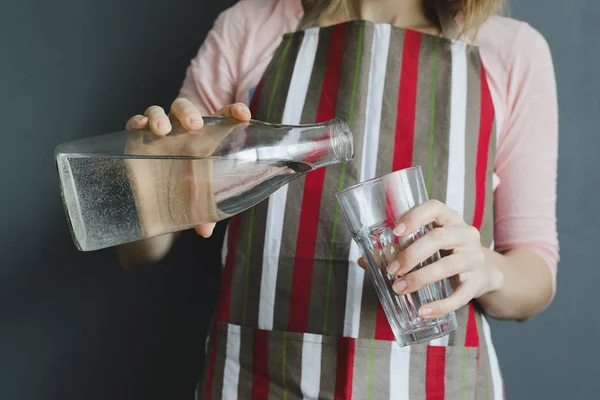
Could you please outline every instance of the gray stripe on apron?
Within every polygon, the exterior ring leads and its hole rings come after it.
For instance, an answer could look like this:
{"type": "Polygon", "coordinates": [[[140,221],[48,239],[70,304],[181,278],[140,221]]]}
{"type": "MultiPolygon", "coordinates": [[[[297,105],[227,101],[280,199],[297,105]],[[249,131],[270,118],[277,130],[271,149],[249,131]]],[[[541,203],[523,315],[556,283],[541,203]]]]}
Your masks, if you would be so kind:
{"type": "Polygon", "coordinates": [[[468,224],[472,224],[474,214],[476,186],[475,174],[477,155],[477,144],[478,144],[481,107],[481,83],[479,74],[481,65],[479,55],[473,47],[467,47],[467,111],[466,124],[465,155],[465,184],[464,219],[468,224]]]}
{"type": "Polygon", "coordinates": [[[449,152],[451,103],[447,100],[451,98],[452,74],[452,50],[450,42],[440,40],[438,44],[439,48],[439,55],[437,58],[437,74],[435,105],[434,132],[432,158],[431,162],[436,173],[430,177],[431,187],[431,198],[442,201],[446,200],[447,190],[449,152]]]}
{"type": "Polygon", "coordinates": [[[433,76],[434,61],[435,43],[439,41],[438,37],[426,35],[422,35],[420,50],[418,73],[417,94],[416,105],[412,163],[413,166],[421,166],[424,179],[427,179],[427,175],[429,170],[428,166],[429,142],[429,131],[431,123],[431,117],[435,110],[432,110],[431,103],[432,90],[434,89],[434,83],[431,81],[433,76]]]}

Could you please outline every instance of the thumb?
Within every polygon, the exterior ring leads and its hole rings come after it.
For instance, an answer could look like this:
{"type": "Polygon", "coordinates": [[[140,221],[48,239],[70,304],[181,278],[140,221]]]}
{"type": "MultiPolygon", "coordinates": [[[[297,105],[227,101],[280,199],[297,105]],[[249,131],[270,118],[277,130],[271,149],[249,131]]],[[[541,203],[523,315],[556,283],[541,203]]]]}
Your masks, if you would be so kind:
{"type": "Polygon", "coordinates": [[[211,236],[214,230],[216,224],[215,223],[211,223],[209,224],[205,224],[195,227],[195,231],[201,236],[205,238],[207,238],[211,236]]]}

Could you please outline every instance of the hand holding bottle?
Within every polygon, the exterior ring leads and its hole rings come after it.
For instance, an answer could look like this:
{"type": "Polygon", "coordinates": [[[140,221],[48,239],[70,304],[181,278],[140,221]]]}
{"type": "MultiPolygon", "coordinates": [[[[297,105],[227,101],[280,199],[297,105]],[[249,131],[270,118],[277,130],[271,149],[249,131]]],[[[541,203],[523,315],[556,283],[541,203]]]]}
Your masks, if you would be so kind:
{"type": "MultiPolygon", "coordinates": [[[[204,122],[199,111],[188,99],[178,98],[173,102],[168,117],[163,108],[156,106],[150,106],[143,115],[134,116],[127,122],[126,129],[131,130],[150,130],[154,135],[162,137],[175,132],[200,130],[203,126],[204,122]]],[[[241,103],[236,103],[222,108],[215,113],[216,116],[223,116],[237,119],[243,122],[250,120],[251,114],[247,106],[241,103]]],[[[220,142],[220,138],[210,137],[203,141],[194,141],[198,146],[186,149],[190,156],[197,156],[209,155],[220,142]]],[[[180,145],[189,146],[190,140],[178,140],[178,135],[174,135],[169,141],[157,141],[160,145],[159,153],[165,154],[165,147],[170,147],[174,151],[181,150],[180,145]]],[[[194,229],[202,236],[208,237],[212,234],[215,224],[211,223],[198,226],[194,229]]],[[[145,144],[145,152],[152,151],[152,147],[145,144]]],[[[224,136],[229,132],[223,132],[224,136]]]]}
{"type": "MultiPolygon", "coordinates": [[[[170,133],[173,128],[172,122],[180,124],[185,130],[190,131],[197,130],[203,127],[204,122],[201,114],[198,110],[189,100],[182,98],[178,98],[172,103],[170,112],[168,117],[162,107],[156,106],[152,106],[147,109],[143,115],[136,115],[129,119],[126,126],[127,130],[137,130],[148,129],[157,136],[164,136],[170,133]]],[[[244,121],[249,121],[251,117],[251,113],[246,105],[242,103],[236,103],[234,104],[225,106],[215,113],[216,116],[232,117],[244,121]]]]}
{"type": "MultiPolygon", "coordinates": [[[[202,128],[204,124],[201,113],[188,99],[178,98],[173,102],[168,117],[163,108],[156,106],[150,106],[143,115],[136,115],[129,119],[126,125],[126,130],[137,131],[150,131],[157,136],[165,136],[172,132],[174,128],[190,132],[202,128]]],[[[139,265],[156,262],[163,258],[171,248],[175,234],[167,234],[118,246],[117,251],[120,262],[124,267],[129,269],[139,265]]],[[[237,103],[225,106],[216,112],[215,115],[235,118],[245,122],[250,120],[251,113],[245,104],[237,103]]],[[[199,225],[195,228],[196,232],[204,237],[208,237],[212,235],[215,223],[199,225]]]]}
{"type": "Polygon", "coordinates": [[[351,160],[353,153],[352,136],[347,124],[341,120],[297,126],[240,120],[251,115],[246,107],[237,105],[225,107],[212,117],[204,117],[201,129],[197,109],[185,100],[178,100],[174,105],[170,118],[159,108],[150,108],[144,116],[136,116],[128,122],[129,130],[101,135],[60,144],[56,149],[55,155],[65,207],[75,243],[84,252],[118,245],[118,253],[124,267],[159,261],[170,249],[175,233],[195,227],[204,237],[211,234],[215,223],[254,207],[290,181],[312,170],[351,160]]]}

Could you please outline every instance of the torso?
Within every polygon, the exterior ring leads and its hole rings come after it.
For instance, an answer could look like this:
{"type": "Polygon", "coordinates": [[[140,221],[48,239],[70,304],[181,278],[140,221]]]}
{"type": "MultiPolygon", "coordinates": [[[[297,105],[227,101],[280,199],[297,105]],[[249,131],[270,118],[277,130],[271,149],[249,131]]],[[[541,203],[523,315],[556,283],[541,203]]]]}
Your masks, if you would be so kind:
{"type": "Polygon", "coordinates": [[[487,324],[474,302],[457,312],[460,328],[456,333],[426,345],[398,348],[371,284],[355,262],[359,255],[340,219],[334,195],[339,189],[369,178],[413,165],[422,165],[431,197],[442,200],[463,214],[465,220],[480,229],[485,247],[493,243],[493,171],[495,147],[493,100],[478,49],[460,42],[366,21],[355,21],[325,28],[315,28],[286,35],[273,57],[253,97],[252,107],[255,118],[277,123],[292,124],[319,122],[335,117],[347,119],[355,136],[356,157],[354,163],[315,171],[295,181],[252,210],[234,218],[229,226],[223,282],[207,366],[203,394],[208,398],[362,398],[417,399],[502,397],[502,384],[487,324]]]}

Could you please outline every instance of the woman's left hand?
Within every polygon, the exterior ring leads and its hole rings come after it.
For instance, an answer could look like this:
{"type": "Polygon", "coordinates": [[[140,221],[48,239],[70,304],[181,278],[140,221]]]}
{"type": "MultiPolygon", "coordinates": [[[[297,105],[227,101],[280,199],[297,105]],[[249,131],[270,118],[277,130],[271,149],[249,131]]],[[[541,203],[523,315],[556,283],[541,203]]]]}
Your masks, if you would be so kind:
{"type": "Polygon", "coordinates": [[[421,317],[429,319],[441,317],[464,306],[470,301],[500,288],[503,280],[503,275],[499,269],[487,262],[486,251],[481,245],[479,231],[466,223],[458,213],[437,200],[431,200],[413,208],[402,217],[394,229],[394,234],[401,237],[409,235],[423,226],[433,223],[435,227],[398,254],[397,259],[388,266],[388,273],[401,277],[395,281],[393,288],[397,294],[404,295],[446,278],[457,276],[459,283],[453,294],[446,299],[426,304],[419,311],[421,317]],[[440,250],[449,251],[449,255],[420,269],[412,271],[419,264],[440,250]]]}

